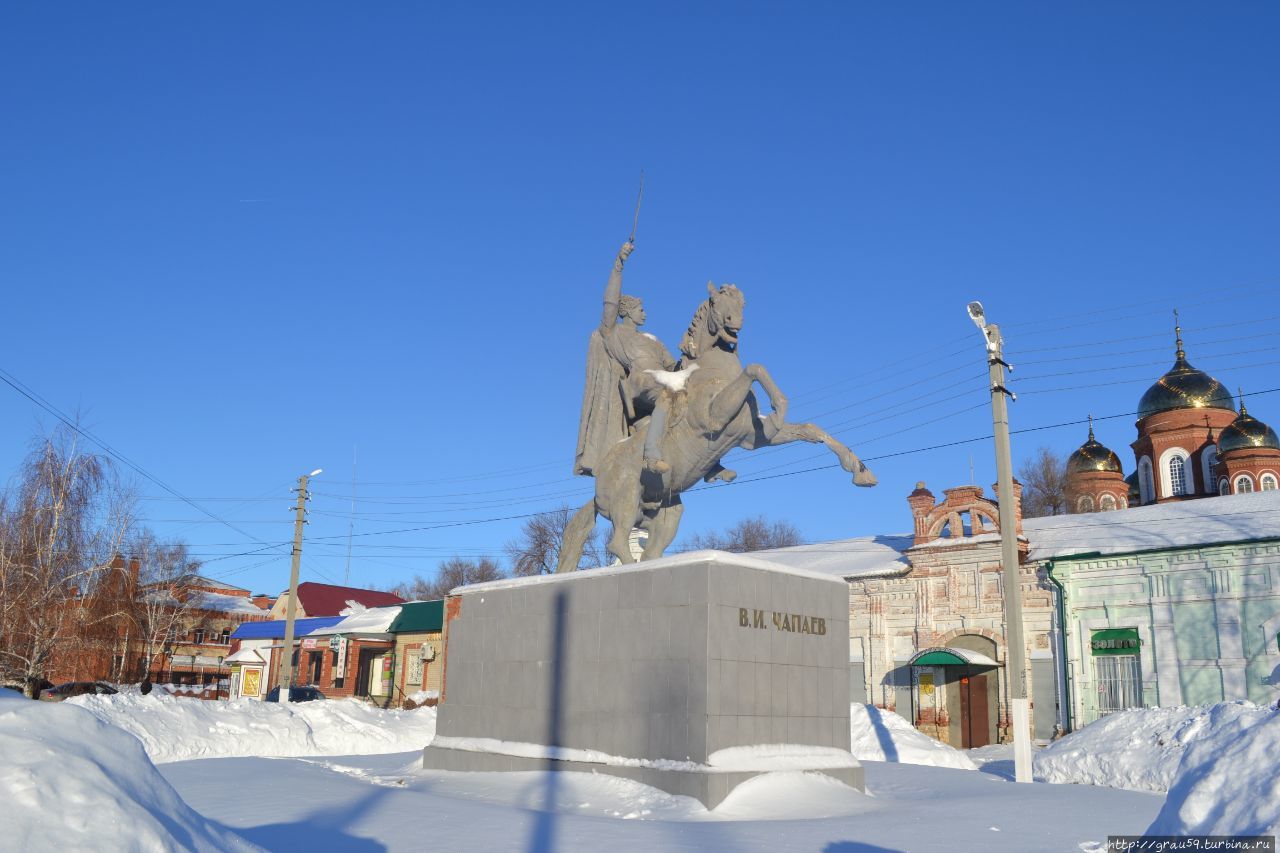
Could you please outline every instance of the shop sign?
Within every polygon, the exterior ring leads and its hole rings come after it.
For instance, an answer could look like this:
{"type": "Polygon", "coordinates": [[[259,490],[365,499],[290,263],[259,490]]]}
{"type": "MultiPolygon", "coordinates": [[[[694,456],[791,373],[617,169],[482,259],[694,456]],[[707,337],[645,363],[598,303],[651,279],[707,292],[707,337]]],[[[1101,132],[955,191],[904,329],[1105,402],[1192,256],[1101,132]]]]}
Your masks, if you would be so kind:
{"type": "Polygon", "coordinates": [[[1136,628],[1097,629],[1092,632],[1090,646],[1092,656],[1125,655],[1139,655],[1141,642],[1136,628]]]}
{"type": "Polygon", "coordinates": [[[334,677],[340,677],[345,678],[347,660],[348,642],[346,638],[342,636],[334,636],[330,641],[330,648],[336,651],[337,657],[335,667],[337,675],[334,677]]]}

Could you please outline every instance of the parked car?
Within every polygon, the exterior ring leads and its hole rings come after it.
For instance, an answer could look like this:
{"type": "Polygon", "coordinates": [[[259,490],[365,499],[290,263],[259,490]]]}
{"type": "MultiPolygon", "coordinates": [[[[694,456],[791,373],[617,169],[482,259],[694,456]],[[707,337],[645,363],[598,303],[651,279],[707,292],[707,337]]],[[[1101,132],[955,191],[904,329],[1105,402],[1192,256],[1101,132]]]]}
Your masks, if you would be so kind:
{"type": "MultiPolygon", "coordinates": [[[[316,686],[296,686],[289,689],[289,702],[304,702],[318,700],[322,700],[326,698],[316,686]]],[[[274,687],[266,694],[265,702],[279,702],[280,687],[274,687]]]]}
{"type": "Polygon", "coordinates": [[[112,695],[118,693],[116,689],[105,682],[83,681],[74,681],[51,687],[42,691],[39,698],[45,701],[61,701],[75,696],[86,695],[112,695]]]}
{"type": "MultiPolygon", "coordinates": [[[[9,681],[0,683],[0,687],[4,687],[25,695],[26,689],[25,683],[20,681],[9,681]]],[[[38,699],[43,691],[54,686],[53,683],[45,679],[38,679],[35,684],[35,697],[38,699]]]]}

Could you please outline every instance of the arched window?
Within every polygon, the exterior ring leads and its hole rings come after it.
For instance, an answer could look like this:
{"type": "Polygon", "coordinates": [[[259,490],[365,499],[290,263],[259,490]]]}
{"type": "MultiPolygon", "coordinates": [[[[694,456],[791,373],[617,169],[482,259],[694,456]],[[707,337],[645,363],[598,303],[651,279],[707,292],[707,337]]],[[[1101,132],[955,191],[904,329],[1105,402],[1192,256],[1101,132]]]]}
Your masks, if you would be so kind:
{"type": "Polygon", "coordinates": [[[1246,475],[1241,475],[1235,479],[1235,493],[1239,494],[1250,493],[1254,491],[1253,481],[1246,475]]]}
{"type": "Polygon", "coordinates": [[[1079,498],[1077,502],[1077,512],[1082,513],[1094,512],[1094,503],[1092,497],[1088,495],[1084,495],[1079,498]]]}
{"type": "Polygon", "coordinates": [[[1175,455],[1169,459],[1168,466],[1170,493],[1173,497],[1187,494],[1187,488],[1185,464],[1183,457],[1175,455]]]}
{"type": "Polygon", "coordinates": [[[1140,461],[1138,475],[1139,483],[1140,503],[1145,505],[1155,500],[1155,494],[1151,460],[1147,457],[1143,457],[1140,461]]]}
{"type": "Polygon", "coordinates": [[[1265,491],[1276,490],[1278,485],[1276,476],[1272,474],[1268,473],[1262,475],[1260,482],[1260,490],[1265,491]]]}
{"type": "Polygon", "coordinates": [[[1213,469],[1217,462],[1216,448],[1212,447],[1207,447],[1202,454],[1202,466],[1203,472],[1202,481],[1205,493],[1212,494],[1214,490],[1213,486],[1214,480],[1213,469]]]}
{"type": "Polygon", "coordinates": [[[1127,498],[1122,495],[1118,500],[1119,509],[1127,509],[1128,505],[1127,498]]]}
{"type": "Polygon", "coordinates": [[[1117,509],[1116,497],[1108,493],[1104,493],[1100,498],[1099,502],[1100,510],[1103,511],[1109,511],[1117,509]]]}

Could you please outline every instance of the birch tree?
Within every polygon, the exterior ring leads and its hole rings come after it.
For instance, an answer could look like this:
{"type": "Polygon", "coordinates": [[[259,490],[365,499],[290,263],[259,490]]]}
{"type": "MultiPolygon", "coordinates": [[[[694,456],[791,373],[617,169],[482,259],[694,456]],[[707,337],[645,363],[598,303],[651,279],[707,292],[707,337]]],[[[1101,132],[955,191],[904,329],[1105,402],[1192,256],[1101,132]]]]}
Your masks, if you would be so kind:
{"type": "Polygon", "coordinates": [[[85,636],[84,622],[90,613],[81,604],[108,571],[131,523],[132,504],[106,458],[80,450],[74,430],[63,428],[38,441],[22,465],[16,482],[0,499],[0,679],[23,682],[26,694],[34,698],[62,643],[70,653],[78,639],[85,636]]]}

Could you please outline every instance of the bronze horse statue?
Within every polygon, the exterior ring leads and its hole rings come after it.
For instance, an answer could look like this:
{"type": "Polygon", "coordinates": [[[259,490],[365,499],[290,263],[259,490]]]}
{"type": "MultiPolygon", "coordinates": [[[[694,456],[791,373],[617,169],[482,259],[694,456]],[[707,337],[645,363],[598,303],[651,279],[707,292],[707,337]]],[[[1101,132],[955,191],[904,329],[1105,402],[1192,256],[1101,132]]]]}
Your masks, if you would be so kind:
{"type": "Polygon", "coordinates": [[[857,486],[875,486],[876,477],[849,448],[812,423],[786,423],[788,401],[762,365],[749,363],[744,369],[737,353],[738,337],[743,324],[744,296],[735,285],[708,286],[709,296],[698,308],[681,342],[680,376],[669,393],[670,413],[660,444],[664,470],[656,471],[646,464],[644,448],[651,417],[639,418],[628,437],[613,444],[591,471],[596,480],[595,495],[575,513],[566,528],[556,572],[575,571],[598,514],[613,522],[607,549],[624,564],[635,562],[627,541],[635,526],[648,532],[642,560],[660,557],[676,536],[683,510],[681,494],[700,481],[731,480],[734,475],[721,467],[720,461],[732,448],[756,449],[801,441],[824,444],[834,452],[857,486]],[[757,383],[766,392],[772,411],[763,416],[751,388],[757,383]]]}

